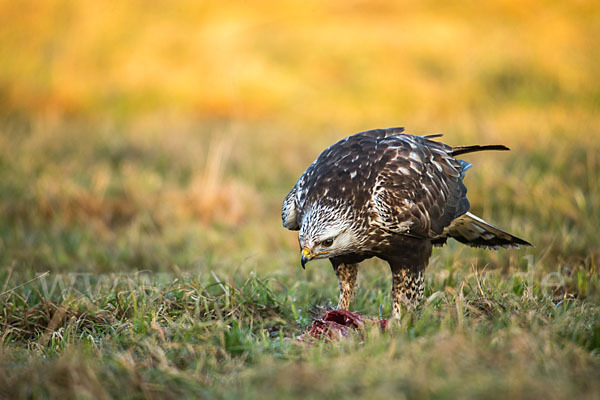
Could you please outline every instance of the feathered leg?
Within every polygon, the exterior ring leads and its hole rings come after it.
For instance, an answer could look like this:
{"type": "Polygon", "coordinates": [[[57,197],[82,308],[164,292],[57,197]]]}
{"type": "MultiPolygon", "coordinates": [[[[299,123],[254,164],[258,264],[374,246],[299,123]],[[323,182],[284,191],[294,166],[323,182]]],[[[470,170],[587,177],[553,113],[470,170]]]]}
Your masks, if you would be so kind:
{"type": "Polygon", "coordinates": [[[401,315],[401,307],[403,303],[409,310],[414,309],[422,303],[424,296],[424,277],[422,269],[400,268],[392,268],[392,275],[393,279],[392,288],[392,298],[393,304],[392,315],[394,319],[400,319],[401,315]]]}
{"type": "Polygon", "coordinates": [[[386,259],[390,265],[392,273],[392,299],[393,303],[392,312],[393,319],[400,319],[402,306],[403,305],[409,310],[413,310],[422,303],[424,296],[424,271],[428,263],[432,250],[432,245],[430,240],[414,240],[407,241],[406,248],[399,252],[394,256],[386,259]]]}
{"type": "Polygon", "coordinates": [[[348,310],[350,302],[354,296],[357,277],[358,264],[347,264],[341,263],[337,264],[332,261],[333,267],[338,278],[340,290],[340,296],[338,305],[338,309],[348,310]]]}

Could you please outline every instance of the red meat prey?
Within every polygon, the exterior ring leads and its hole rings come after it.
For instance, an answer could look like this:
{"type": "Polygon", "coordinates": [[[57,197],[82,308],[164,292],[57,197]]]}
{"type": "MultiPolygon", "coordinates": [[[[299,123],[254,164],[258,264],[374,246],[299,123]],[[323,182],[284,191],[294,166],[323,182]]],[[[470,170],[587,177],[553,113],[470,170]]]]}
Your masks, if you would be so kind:
{"type": "Polygon", "coordinates": [[[310,343],[315,339],[327,341],[337,340],[348,337],[351,330],[363,330],[366,323],[372,324],[377,322],[383,332],[387,326],[387,320],[384,319],[376,320],[364,317],[359,314],[340,309],[336,310],[332,310],[327,312],[324,318],[314,320],[310,330],[298,338],[301,341],[310,343]]]}

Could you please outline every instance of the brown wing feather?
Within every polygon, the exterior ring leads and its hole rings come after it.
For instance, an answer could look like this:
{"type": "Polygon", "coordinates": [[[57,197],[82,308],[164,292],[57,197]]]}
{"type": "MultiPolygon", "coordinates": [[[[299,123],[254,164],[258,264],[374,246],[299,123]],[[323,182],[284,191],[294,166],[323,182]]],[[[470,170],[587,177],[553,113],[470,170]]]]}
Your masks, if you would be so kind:
{"type": "Polygon", "coordinates": [[[461,181],[464,166],[450,155],[451,147],[420,137],[403,135],[399,137],[388,138],[380,142],[379,146],[386,145],[384,164],[376,180],[372,197],[373,223],[388,231],[422,237],[435,237],[443,233],[444,228],[449,225],[454,218],[468,210],[468,203],[465,198],[466,190],[461,181]]]}
{"type": "Polygon", "coordinates": [[[300,228],[297,217],[296,204],[296,194],[297,186],[294,186],[285,198],[282,207],[281,215],[282,217],[282,226],[290,230],[299,230],[300,228]]]}

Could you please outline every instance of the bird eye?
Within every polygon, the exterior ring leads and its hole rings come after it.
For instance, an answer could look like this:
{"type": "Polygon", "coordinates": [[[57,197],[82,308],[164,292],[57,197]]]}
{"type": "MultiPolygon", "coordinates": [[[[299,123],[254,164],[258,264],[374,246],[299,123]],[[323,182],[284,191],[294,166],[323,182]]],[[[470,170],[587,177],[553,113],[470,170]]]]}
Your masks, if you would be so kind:
{"type": "Polygon", "coordinates": [[[330,247],[333,243],[333,238],[329,238],[321,242],[322,245],[326,247],[330,247]]]}

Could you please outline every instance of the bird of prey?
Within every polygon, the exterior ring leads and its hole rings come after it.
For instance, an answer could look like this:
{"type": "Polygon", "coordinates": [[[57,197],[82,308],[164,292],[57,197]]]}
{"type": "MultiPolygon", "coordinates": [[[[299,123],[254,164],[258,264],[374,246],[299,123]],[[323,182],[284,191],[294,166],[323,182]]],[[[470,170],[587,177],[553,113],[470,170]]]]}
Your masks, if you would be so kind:
{"type": "Polygon", "coordinates": [[[402,303],[410,310],[421,303],[424,295],[424,271],[432,252],[432,246],[443,246],[449,237],[470,246],[491,248],[529,246],[528,242],[501,230],[469,212],[470,205],[466,196],[467,190],[463,182],[464,174],[472,165],[455,157],[463,154],[486,150],[508,150],[506,146],[499,145],[451,147],[433,139],[442,135],[415,136],[403,133],[404,127],[365,131],[348,137],[325,149],[300,177],[283,202],[282,211],[282,223],[285,228],[298,231],[302,268],[310,260],[328,258],[339,280],[340,292],[338,308],[347,310],[355,288],[358,264],[365,259],[377,257],[388,262],[392,272],[392,318],[400,318],[402,303]]]}

